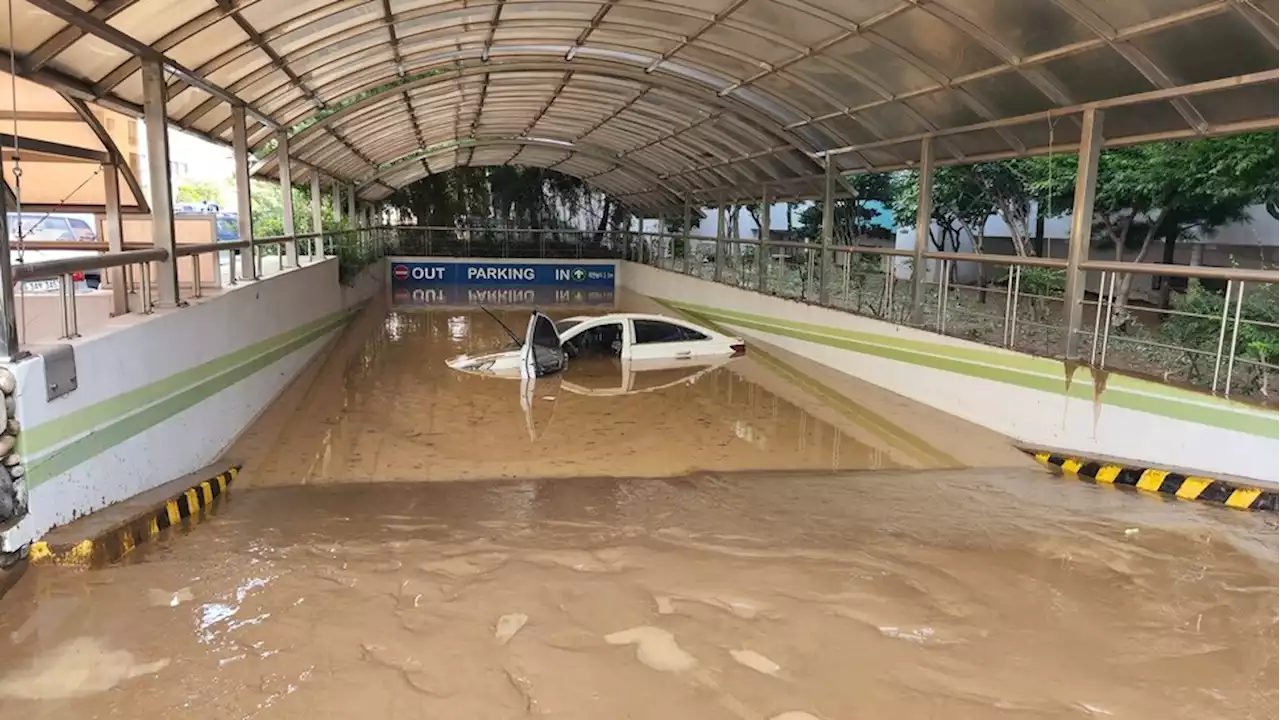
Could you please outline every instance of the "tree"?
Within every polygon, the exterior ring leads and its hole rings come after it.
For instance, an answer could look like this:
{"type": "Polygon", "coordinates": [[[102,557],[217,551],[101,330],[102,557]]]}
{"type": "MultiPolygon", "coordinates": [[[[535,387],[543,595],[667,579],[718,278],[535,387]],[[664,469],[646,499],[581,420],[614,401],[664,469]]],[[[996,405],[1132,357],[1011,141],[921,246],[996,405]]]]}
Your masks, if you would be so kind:
{"type": "MultiPolygon", "coordinates": [[[[1094,227],[1104,232],[1105,243],[1114,249],[1116,261],[1122,260],[1126,248],[1138,250],[1134,262],[1146,261],[1157,237],[1172,242],[1244,219],[1247,208],[1276,198],[1278,153],[1276,133],[1257,133],[1186,141],[1152,143],[1104,151],[1100,157],[1094,208],[1094,227]]],[[[1044,193],[1055,200],[1054,207],[1069,210],[1075,190],[1076,155],[1056,157],[1052,183],[1045,178],[1044,193]]],[[[1118,297],[1123,301],[1129,297],[1134,276],[1125,273],[1118,284],[1118,297]]]]}
{"type": "MultiPolygon", "coordinates": [[[[893,202],[894,192],[890,175],[883,173],[864,173],[848,177],[848,182],[856,193],[854,197],[837,199],[833,208],[833,226],[844,230],[833,235],[836,244],[854,244],[856,237],[870,235],[877,212],[870,208],[870,203],[876,202],[888,205],[893,202]]],[[[824,202],[818,201],[805,207],[800,213],[797,237],[808,242],[818,241],[821,237],[824,202]]]]}
{"type": "MultiPolygon", "coordinates": [[[[252,212],[253,232],[255,238],[271,237],[284,235],[283,204],[280,186],[277,182],[252,180],[250,186],[250,195],[252,212]]],[[[294,230],[297,235],[313,232],[310,193],[310,187],[293,187],[294,230]]],[[[331,196],[323,192],[321,196],[323,230],[328,232],[349,228],[349,219],[339,222],[334,219],[331,196]]]]}
{"type": "Polygon", "coordinates": [[[186,182],[178,186],[176,193],[176,201],[180,203],[197,203],[206,202],[221,205],[222,188],[216,183],[206,180],[195,180],[186,182]]]}

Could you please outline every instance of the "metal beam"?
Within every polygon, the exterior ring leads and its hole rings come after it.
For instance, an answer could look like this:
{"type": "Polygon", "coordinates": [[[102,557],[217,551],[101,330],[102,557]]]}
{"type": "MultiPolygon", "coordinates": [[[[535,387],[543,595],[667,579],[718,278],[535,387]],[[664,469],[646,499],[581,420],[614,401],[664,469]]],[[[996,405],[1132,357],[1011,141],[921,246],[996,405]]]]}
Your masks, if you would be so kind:
{"type": "Polygon", "coordinates": [[[924,254],[927,248],[932,218],[933,204],[932,191],[933,187],[934,151],[932,138],[925,138],[920,141],[920,160],[918,166],[918,198],[916,218],[914,253],[912,263],[910,320],[912,325],[919,326],[923,325],[924,285],[926,270],[924,254]]]}
{"type": "Polygon", "coordinates": [[[167,259],[157,263],[158,307],[177,308],[180,303],[176,253],[176,235],[173,213],[173,192],[171,180],[164,68],[154,59],[143,59],[142,76],[150,182],[152,239],[154,247],[168,252],[167,259]]]}
{"type": "MultiPolygon", "coordinates": [[[[311,187],[310,194],[312,219],[311,232],[320,233],[324,232],[323,223],[321,178],[319,173],[311,171],[311,187]]],[[[318,234],[312,241],[312,246],[310,250],[311,262],[315,262],[323,256],[323,239],[318,234]]]]}
{"type": "MultiPolygon", "coordinates": [[[[106,237],[109,253],[123,252],[123,229],[117,167],[106,166],[103,174],[105,205],[105,214],[103,222],[103,232],[106,237]]],[[[113,267],[108,272],[108,278],[111,286],[112,302],[112,316],[120,316],[128,313],[128,290],[124,267],[113,267]]]]}
{"type": "Polygon", "coordinates": [[[0,144],[6,149],[16,149],[21,152],[55,158],[65,158],[74,160],[101,164],[110,162],[111,158],[107,152],[28,137],[18,137],[5,133],[0,133],[0,144]]]}
{"type": "Polygon", "coordinates": [[[821,234],[818,267],[818,303],[824,305],[829,304],[827,276],[827,269],[829,256],[834,239],[835,163],[833,158],[828,157],[823,159],[825,168],[824,183],[824,191],[821,234]]]}
{"type": "MultiPolygon", "coordinates": [[[[64,21],[117,47],[154,64],[169,69],[189,84],[231,105],[245,104],[241,99],[149,45],[130,36],[90,13],[82,10],[66,0],[27,0],[30,4],[64,21]]],[[[279,129],[279,124],[267,114],[247,104],[246,110],[264,124],[273,129],[279,129]]]]}
{"type": "MultiPolygon", "coordinates": [[[[0,238],[5,238],[0,244],[0,358],[14,360],[20,352],[17,325],[13,275],[11,265],[8,221],[9,213],[17,209],[10,204],[11,198],[5,183],[5,192],[0,192],[0,238]]],[[[4,183],[1,175],[0,183],[4,183]]]]}
{"type": "Polygon", "coordinates": [[[769,248],[771,222],[770,211],[771,201],[768,187],[766,184],[762,189],[759,235],[759,244],[757,248],[757,290],[762,293],[766,293],[768,289],[767,276],[770,267],[769,248]]]}
{"type": "MultiPolygon", "coordinates": [[[[277,133],[278,142],[276,151],[282,197],[283,233],[287,236],[295,236],[295,231],[291,168],[289,153],[289,143],[287,131],[282,130],[277,133]]],[[[285,255],[282,259],[282,267],[298,267],[298,249],[296,241],[285,244],[285,255]]]]}
{"type": "MultiPolygon", "coordinates": [[[[144,213],[149,213],[150,209],[139,181],[136,176],[137,169],[130,167],[127,159],[97,117],[83,100],[68,95],[64,93],[60,93],[65,101],[72,107],[76,115],[88,126],[103,145],[129,189],[139,210],[144,213]]],[[[117,188],[117,203],[119,202],[118,187],[117,188]]]]}
{"type": "MultiPolygon", "coordinates": [[[[237,200],[237,210],[238,234],[241,241],[253,240],[251,189],[246,112],[242,106],[232,106],[233,132],[233,155],[237,200]]],[[[241,276],[246,279],[257,279],[255,256],[255,249],[251,247],[241,251],[241,276]]]]}
{"type": "Polygon", "coordinates": [[[1064,300],[1067,317],[1064,356],[1068,361],[1081,358],[1080,346],[1083,311],[1085,274],[1080,265],[1088,259],[1094,216],[1094,202],[1100,154],[1103,144],[1103,112],[1091,109],[1084,112],[1081,145],[1078,161],[1067,258],[1067,274],[1064,300]]]}

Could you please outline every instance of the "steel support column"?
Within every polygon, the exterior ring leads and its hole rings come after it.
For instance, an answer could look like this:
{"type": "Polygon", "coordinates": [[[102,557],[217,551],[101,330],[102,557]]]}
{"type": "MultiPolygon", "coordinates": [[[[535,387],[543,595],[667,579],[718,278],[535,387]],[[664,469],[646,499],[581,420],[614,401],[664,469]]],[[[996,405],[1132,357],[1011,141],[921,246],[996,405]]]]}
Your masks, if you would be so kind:
{"type": "Polygon", "coordinates": [[[682,227],[683,245],[683,270],[685,274],[689,274],[691,267],[692,245],[691,235],[692,215],[691,203],[687,197],[684,202],[682,227]]]}
{"type": "Polygon", "coordinates": [[[724,256],[726,249],[726,236],[725,209],[722,204],[717,204],[716,209],[716,238],[717,236],[714,263],[714,273],[713,278],[715,282],[721,282],[723,274],[724,256]]]}
{"type": "Polygon", "coordinates": [[[356,227],[358,223],[356,190],[354,185],[347,186],[348,198],[348,215],[352,228],[356,227]]]}
{"type": "Polygon", "coordinates": [[[770,208],[771,204],[768,186],[764,185],[762,189],[760,216],[760,226],[758,230],[759,242],[757,249],[757,290],[762,293],[768,292],[767,276],[770,266],[768,244],[771,226],[770,208]]]}
{"type": "Polygon", "coordinates": [[[143,59],[142,64],[142,78],[150,183],[150,201],[153,246],[168,252],[167,259],[157,263],[158,307],[175,308],[180,304],[178,284],[177,259],[175,253],[176,234],[173,213],[173,193],[170,163],[166,107],[167,89],[164,68],[157,61],[143,59]]]}
{"type": "MultiPolygon", "coordinates": [[[[249,241],[253,239],[253,231],[248,141],[245,109],[241,106],[232,106],[233,130],[233,154],[237,204],[238,240],[249,241]]],[[[241,263],[240,276],[246,279],[257,279],[254,247],[241,250],[241,263]]]]}
{"type": "Polygon", "coordinates": [[[1088,257],[1091,239],[1098,165],[1103,142],[1103,112],[1090,108],[1082,114],[1081,137],[1067,259],[1068,265],[1064,300],[1066,304],[1065,313],[1067,319],[1064,357],[1069,360],[1079,359],[1084,296],[1085,274],[1079,267],[1088,257]]]}
{"type": "MultiPolygon", "coordinates": [[[[287,236],[296,236],[292,189],[291,166],[289,154],[289,142],[287,130],[280,130],[277,134],[277,161],[282,197],[283,233],[287,236]]],[[[297,267],[299,251],[296,240],[285,244],[285,255],[281,261],[281,270],[285,267],[297,267]]]]}
{"type": "MultiPolygon", "coordinates": [[[[105,211],[103,230],[108,246],[108,253],[118,253],[123,251],[123,232],[119,185],[119,168],[113,165],[106,165],[103,169],[105,211]]],[[[109,268],[107,279],[111,287],[112,303],[112,316],[120,316],[128,313],[128,290],[124,267],[109,268]]]]}
{"type": "Polygon", "coordinates": [[[817,271],[818,291],[818,304],[827,305],[829,300],[827,278],[827,269],[830,251],[834,237],[834,209],[835,163],[831,157],[825,157],[824,162],[824,192],[822,222],[822,229],[817,271]]]}
{"type": "Polygon", "coordinates": [[[917,326],[923,324],[924,286],[926,271],[924,254],[927,248],[933,210],[933,200],[932,196],[934,155],[933,138],[927,137],[921,140],[920,160],[918,168],[918,198],[916,218],[914,252],[912,266],[910,323],[917,326]]]}
{"type": "MultiPolygon", "coordinates": [[[[322,192],[320,174],[313,168],[311,172],[311,211],[312,215],[311,232],[316,233],[323,233],[322,192]]],[[[317,235],[312,239],[309,253],[311,262],[315,262],[323,256],[323,239],[322,235],[317,235]]]]}
{"type": "Polygon", "coordinates": [[[11,360],[16,359],[20,354],[17,327],[16,310],[10,253],[8,218],[10,212],[16,212],[16,208],[10,206],[11,202],[7,186],[0,175],[0,237],[5,239],[0,245],[0,324],[0,358],[11,360]]]}
{"type": "Polygon", "coordinates": [[[342,204],[342,186],[339,182],[335,181],[332,188],[332,210],[335,223],[341,224],[344,214],[342,204]]]}

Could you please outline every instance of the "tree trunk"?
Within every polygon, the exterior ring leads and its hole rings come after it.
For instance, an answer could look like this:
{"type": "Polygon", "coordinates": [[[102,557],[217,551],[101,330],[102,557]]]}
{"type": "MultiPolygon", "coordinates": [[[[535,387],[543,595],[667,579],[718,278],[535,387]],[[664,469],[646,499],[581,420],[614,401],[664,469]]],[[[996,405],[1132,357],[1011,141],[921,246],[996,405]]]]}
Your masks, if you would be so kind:
{"type": "Polygon", "coordinates": [[[605,196],[602,211],[593,239],[594,244],[598,246],[603,244],[605,232],[608,228],[609,221],[612,214],[611,197],[605,196]]]}
{"type": "MultiPolygon", "coordinates": [[[[1162,224],[1167,212],[1172,208],[1162,208],[1155,219],[1150,225],[1138,253],[1133,262],[1138,263],[1144,262],[1159,228],[1162,224]]],[[[1133,273],[1127,273],[1120,279],[1118,295],[1122,302],[1127,303],[1132,286],[1134,277],[1133,273]]],[[[1122,245],[1120,252],[1124,249],[1122,245]]]]}
{"type": "Polygon", "coordinates": [[[1045,219],[1041,208],[1037,206],[1037,213],[1034,246],[1034,251],[1038,257],[1047,257],[1045,231],[1045,219]]]}
{"type": "MultiPolygon", "coordinates": [[[[1165,264],[1170,265],[1174,264],[1175,252],[1177,237],[1176,227],[1174,230],[1165,234],[1162,261],[1165,264]]],[[[1171,291],[1171,278],[1163,277],[1161,283],[1159,297],[1159,306],[1162,310],[1170,308],[1171,291]]]]}

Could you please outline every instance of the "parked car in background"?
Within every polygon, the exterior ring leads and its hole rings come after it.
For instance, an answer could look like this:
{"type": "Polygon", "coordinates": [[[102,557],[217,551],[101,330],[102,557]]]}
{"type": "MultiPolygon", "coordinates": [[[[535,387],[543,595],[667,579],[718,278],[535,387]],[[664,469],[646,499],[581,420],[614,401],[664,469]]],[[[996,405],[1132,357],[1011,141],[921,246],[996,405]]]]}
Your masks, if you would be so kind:
{"type": "MultiPolygon", "coordinates": [[[[24,213],[20,215],[16,213],[7,213],[6,220],[13,264],[39,262],[57,259],[101,254],[93,249],[82,250],[26,248],[25,243],[54,242],[97,242],[98,236],[93,227],[91,216],[80,216],[56,213],[24,213]]],[[[24,292],[57,292],[60,287],[58,280],[25,281],[20,289],[24,292]]],[[[72,278],[78,285],[82,284],[87,289],[97,289],[101,283],[100,270],[84,273],[78,273],[72,278]]]]}

